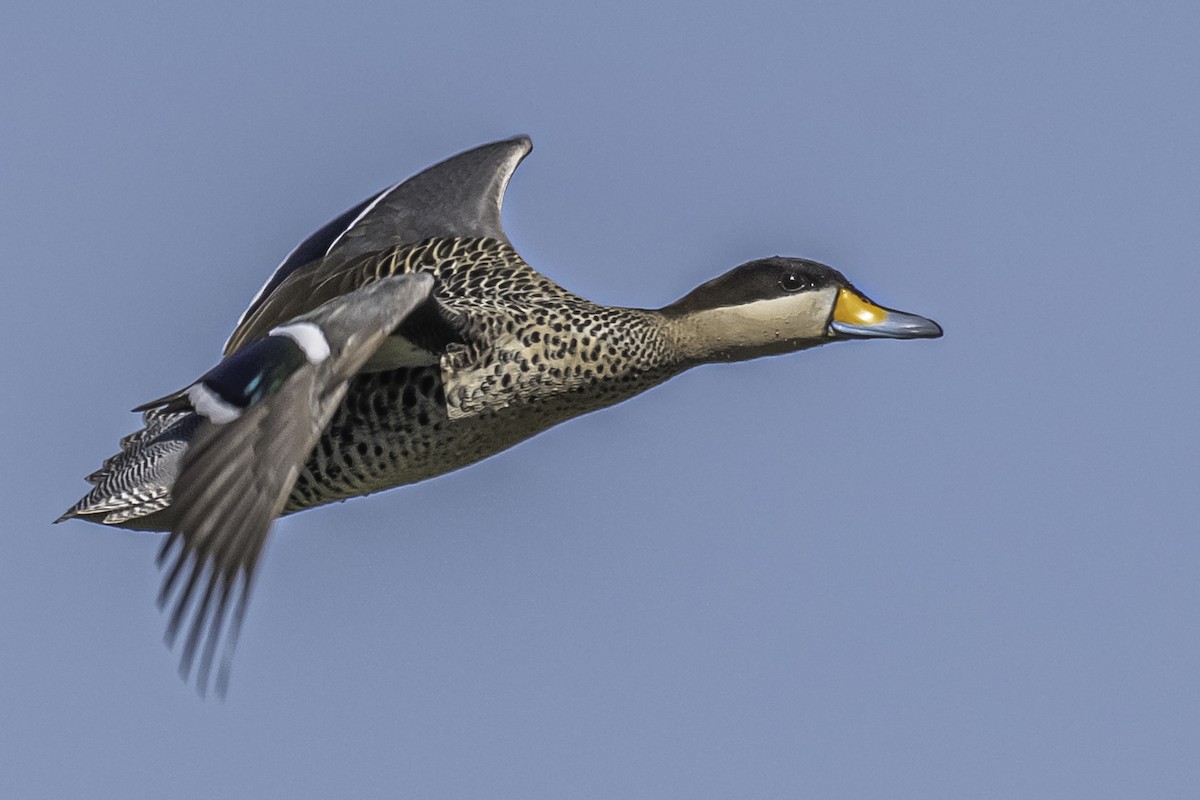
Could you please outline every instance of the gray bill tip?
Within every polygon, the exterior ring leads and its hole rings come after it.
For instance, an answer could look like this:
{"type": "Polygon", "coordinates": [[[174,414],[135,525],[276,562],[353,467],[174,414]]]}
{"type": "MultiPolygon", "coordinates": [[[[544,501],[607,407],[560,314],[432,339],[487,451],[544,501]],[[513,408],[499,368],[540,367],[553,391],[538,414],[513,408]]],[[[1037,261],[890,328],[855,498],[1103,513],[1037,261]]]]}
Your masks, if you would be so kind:
{"type": "Polygon", "coordinates": [[[921,316],[888,309],[884,318],[866,324],[846,322],[835,320],[830,324],[830,330],[842,336],[857,338],[886,338],[901,339],[938,338],[943,336],[943,329],[937,322],[921,316]]]}

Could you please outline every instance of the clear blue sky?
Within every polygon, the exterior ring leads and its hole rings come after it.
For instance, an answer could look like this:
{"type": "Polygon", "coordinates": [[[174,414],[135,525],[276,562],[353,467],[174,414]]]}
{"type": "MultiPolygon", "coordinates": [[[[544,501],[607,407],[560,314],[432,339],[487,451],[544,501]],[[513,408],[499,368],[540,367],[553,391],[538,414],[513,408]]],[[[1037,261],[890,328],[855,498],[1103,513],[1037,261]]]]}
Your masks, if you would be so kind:
{"type": "Polygon", "coordinates": [[[3,797],[842,798],[1185,797],[1200,787],[1200,563],[1196,362],[1200,255],[1200,13],[1194,3],[833,3],[657,4],[469,3],[285,4],[28,4],[6,8],[0,34],[0,228],[4,245],[3,522],[0,550],[0,792],[3,797]],[[513,241],[535,268],[599,302],[658,307],[739,262],[779,252],[833,263],[879,302],[937,318],[948,334],[940,341],[847,343],[776,359],[698,369],[622,406],[569,423],[466,472],[286,519],[267,548],[226,703],[204,702],[178,680],[154,605],[156,537],[51,521],[86,488],[82,480],[137,422],[126,409],[186,383],[212,364],[239,314],[277,262],[304,235],[370,193],[457,150],[519,132],[536,143],[509,190],[504,219],[513,241]]]}

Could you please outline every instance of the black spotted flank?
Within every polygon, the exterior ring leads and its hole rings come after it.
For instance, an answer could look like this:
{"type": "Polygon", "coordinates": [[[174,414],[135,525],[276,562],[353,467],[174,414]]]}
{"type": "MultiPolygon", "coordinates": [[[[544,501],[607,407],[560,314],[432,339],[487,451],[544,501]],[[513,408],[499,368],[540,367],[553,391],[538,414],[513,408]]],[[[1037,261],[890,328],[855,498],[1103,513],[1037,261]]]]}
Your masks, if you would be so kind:
{"type": "Polygon", "coordinates": [[[776,256],[749,262],[739,266],[714,279],[703,284],[676,302],[662,309],[663,314],[678,316],[703,310],[749,304],[756,301],[772,299],[799,292],[818,290],[832,286],[850,286],[840,271],[814,261],[776,256]]]}

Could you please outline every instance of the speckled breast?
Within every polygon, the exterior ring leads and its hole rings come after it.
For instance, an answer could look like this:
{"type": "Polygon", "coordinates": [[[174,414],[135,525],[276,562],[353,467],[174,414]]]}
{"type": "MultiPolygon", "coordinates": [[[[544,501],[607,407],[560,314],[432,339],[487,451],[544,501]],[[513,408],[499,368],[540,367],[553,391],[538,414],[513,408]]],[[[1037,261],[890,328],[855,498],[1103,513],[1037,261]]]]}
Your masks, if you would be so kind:
{"type": "Polygon", "coordinates": [[[530,268],[507,243],[486,239],[433,240],[396,250],[373,262],[366,279],[413,271],[431,272],[437,279],[436,294],[440,302],[467,322],[467,344],[450,347],[435,365],[401,368],[359,375],[306,464],[289,499],[284,513],[431,478],[476,462],[569,418],[617,403],[655,385],[678,372],[661,321],[654,312],[601,306],[572,294],[530,268]]]}

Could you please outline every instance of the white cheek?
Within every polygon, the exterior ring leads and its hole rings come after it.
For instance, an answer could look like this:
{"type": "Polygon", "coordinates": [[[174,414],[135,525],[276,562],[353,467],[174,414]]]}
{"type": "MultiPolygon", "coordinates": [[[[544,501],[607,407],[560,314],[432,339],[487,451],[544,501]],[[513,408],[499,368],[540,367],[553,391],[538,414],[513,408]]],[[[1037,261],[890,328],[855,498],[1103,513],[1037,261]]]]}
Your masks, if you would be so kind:
{"type": "Polygon", "coordinates": [[[749,341],[764,342],[772,338],[785,340],[816,338],[823,334],[829,311],[832,307],[834,290],[821,290],[757,301],[723,310],[726,326],[732,331],[740,331],[740,338],[749,341]]]}

